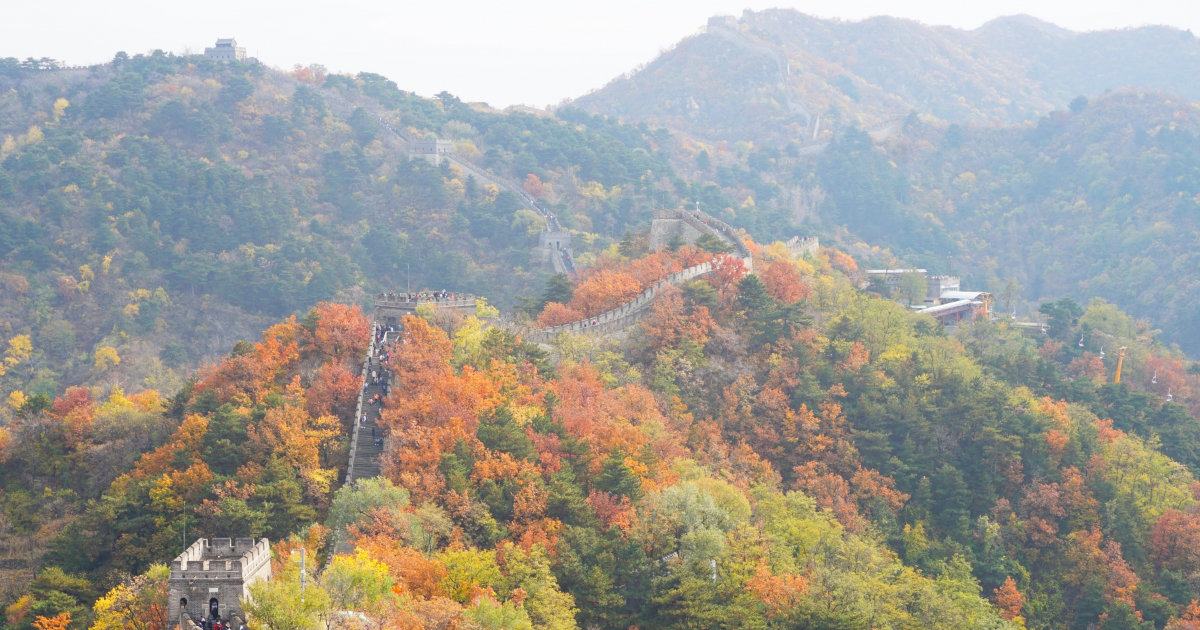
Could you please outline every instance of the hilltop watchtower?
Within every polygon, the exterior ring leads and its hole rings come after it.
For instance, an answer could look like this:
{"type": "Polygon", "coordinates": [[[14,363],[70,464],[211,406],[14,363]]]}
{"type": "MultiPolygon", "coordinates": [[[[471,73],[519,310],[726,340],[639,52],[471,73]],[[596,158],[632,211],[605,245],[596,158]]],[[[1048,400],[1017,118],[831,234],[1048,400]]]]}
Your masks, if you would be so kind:
{"type": "Polygon", "coordinates": [[[213,616],[215,610],[222,619],[245,618],[241,603],[249,598],[248,586],[260,580],[269,580],[271,576],[270,547],[267,539],[237,538],[200,538],[172,561],[168,585],[168,610],[169,628],[185,628],[184,620],[189,618],[195,620],[213,616]]]}
{"type": "Polygon", "coordinates": [[[246,48],[237,46],[236,40],[232,38],[221,38],[216,41],[216,46],[205,48],[204,55],[209,58],[224,61],[246,61],[246,48]]]}
{"type": "Polygon", "coordinates": [[[439,310],[450,309],[467,314],[473,314],[477,307],[476,296],[468,294],[448,294],[444,292],[422,292],[413,294],[405,293],[381,293],[376,295],[374,305],[374,320],[385,326],[399,326],[403,316],[415,314],[418,307],[425,306],[439,310]]]}

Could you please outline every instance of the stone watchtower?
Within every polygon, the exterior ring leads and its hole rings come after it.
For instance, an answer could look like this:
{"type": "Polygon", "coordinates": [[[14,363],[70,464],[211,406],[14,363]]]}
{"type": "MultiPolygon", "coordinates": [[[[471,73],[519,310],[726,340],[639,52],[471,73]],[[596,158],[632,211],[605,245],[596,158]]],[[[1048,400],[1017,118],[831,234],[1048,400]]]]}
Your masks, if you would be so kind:
{"type": "Polygon", "coordinates": [[[186,619],[200,620],[211,616],[214,609],[224,621],[239,618],[244,620],[246,616],[242,609],[242,602],[249,599],[248,585],[260,580],[269,580],[271,576],[269,541],[265,537],[256,542],[251,538],[201,538],[172,561],[169,579],[168,612],[169,628],[184,628],[186,619]]]}
{"type": "Polygon", "coordinates": [[[246,61],[246,48],[237,46],[236,40],[232,38],[222,38],[217,40],[215,47],[207,47],[204,54],[206,57],[223,61],[246,61]]]}

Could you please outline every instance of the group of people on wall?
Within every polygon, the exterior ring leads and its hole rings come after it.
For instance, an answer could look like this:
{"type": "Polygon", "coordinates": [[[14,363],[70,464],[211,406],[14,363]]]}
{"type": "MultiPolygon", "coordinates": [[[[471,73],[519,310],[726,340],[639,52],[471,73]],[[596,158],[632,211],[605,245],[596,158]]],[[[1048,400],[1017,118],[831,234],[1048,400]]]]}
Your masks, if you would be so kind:
{"type": "Polygon", "coordinates": [[[444,289],[440,291],[400,292],[401,293],[392,292],[380,294],[381,297],[391,301],[406,301],[410,302],[433,301],[452,301],[459,298],[455,293],[451,293],[444,289]]]}

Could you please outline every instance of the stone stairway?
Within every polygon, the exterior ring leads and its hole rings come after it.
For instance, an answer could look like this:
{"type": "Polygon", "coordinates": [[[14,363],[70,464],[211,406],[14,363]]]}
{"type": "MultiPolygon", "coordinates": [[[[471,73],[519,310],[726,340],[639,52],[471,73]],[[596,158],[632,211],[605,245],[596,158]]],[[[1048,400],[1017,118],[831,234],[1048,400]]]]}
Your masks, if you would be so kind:
{"type": "MultiPolygon", "coordinates": [[[[383,365],[381,361],[382,344],[378,346],[372,344],[362,368],[361,377],[365,385],[358,400],[350,448],[350,456],[344,483],[350,484],[359,479],[365,479],[379,476],[381,472],[380,461],[385,437],[384,428],[379,422],[385,390],[383,382],[383,365]],[[372,383],[372,371],[380,374],[380,384],[372,383]],[[377,405],[371,402],[377,394],[381,402],[377,405]]],[[[395,339],[399,333],[393,332],[385,335],[384,342],[395,339]]]]}
{"type": "Polygon", "coordinates": [[[381,406],[368,402],[376,395],[383,397],[383,386],[370,383],[370,372],[380,370],[379,357],[371,357],[366,372],[368,382],[364,392],[358,429],[354,447],[353,466],[349,472],[349,479],[353,480],[370,478],[380,475],[379,459],[383,448],[376,441],[384,438],[382,427],[378,424],[381,406]],[[363,415],[367,416],[365,424],[361,421],[363,415]]]}
{"type": "MultiPolygon", "coordinates": [[[[383,429],[379,422],[381,406],[369,402],[377,394],[383,399],[384,388],[382,384],[374,384],[371,377],[372,371],[382,372],[380,359],[376,354],[373,346],[364,362],[361,376],[365,384],[359,398],[350,447],[351,451],[344,483],[349,485],[360,479],[367,479],[379,476],[381,472],[380,459],[382,452],[383,429]]],[[[333,549],[336,554],[350,553],[353,549],[346,539],[344,531],[336,531],[334,535],[333,549]]]]}

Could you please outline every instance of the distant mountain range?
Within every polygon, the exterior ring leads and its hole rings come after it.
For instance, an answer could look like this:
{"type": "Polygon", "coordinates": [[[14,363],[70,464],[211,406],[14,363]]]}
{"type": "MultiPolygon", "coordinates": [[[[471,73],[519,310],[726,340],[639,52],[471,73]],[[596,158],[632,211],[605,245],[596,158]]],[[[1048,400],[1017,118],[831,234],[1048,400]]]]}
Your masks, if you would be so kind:
{"type": "Polygon", "coordinates": [[[580,108],[634,122],[657,124],[709,139],[811,139],[841,125],[882,126],[914,113],[948,122],[980,124],[1011,124],[1033,119],[1066,105],[1077,96],[1092,96],[1130,86],[1167,91],[1191,99],[1200,98],[1200,43],[1192,34],[1163,26],[1079,34],[1024,15],[998,18],[972,31],[926,25],[898,18],[877,17],[857,22],[823,20],[791,10],[779,9],[711,19],[704,33],[686,39],[643,68],[575,101],[580,108]]]}

